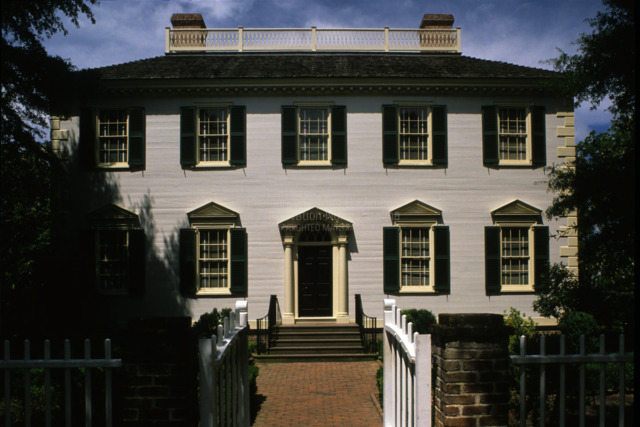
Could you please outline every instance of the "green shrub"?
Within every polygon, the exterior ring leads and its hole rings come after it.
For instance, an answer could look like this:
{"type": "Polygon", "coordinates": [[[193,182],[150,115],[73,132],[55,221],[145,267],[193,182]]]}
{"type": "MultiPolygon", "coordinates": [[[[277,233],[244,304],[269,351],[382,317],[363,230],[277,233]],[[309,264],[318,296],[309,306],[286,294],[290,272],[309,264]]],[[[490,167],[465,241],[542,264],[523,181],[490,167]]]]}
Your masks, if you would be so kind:
{"type": "Polygon", "coordinates": [[[536,324],[531,317],[526,317],[526,314],[522,313],[518,310],[512,307],[511,307],[508,316],[505,310],[504,313],[505,318],[504,321],[505,325],[510,329],[509,342],[508,346],[509,354],[519,354],[520,350],[520,343],[519,345],[520,336],[524,335],[529,343],[530,342],[537,337],[536,324]]]}
{"type": "Polygon", "coordinates": [[[566,336],[567,348],[569,353],[578,353],[579,349],[580,335],[585,335],[585,344],[587,353],[597,352],[599,345],[599,336],[602,329],[594,316],[584,312],[574,311],[576,312],[566,312],[560,318],[558,326],[562,333],[566,336]]]}
{"type": "Polygon", "coordinates": [[[217,327],[225,317],[227,317],[232,310],[231,308],[224,308],[219,312],[215,307],[212,312],[202,314],[199,319],[192,326],[192,330],[197,338],[209,338],[216,334],[217,327]]]}
{"type": "Polygon", "coordinates": [[[436,324],[437,322],[436,318],[432,312],[428,310],[424,309],[404,309],[400,313],[407,316],[407,322],[413,323],[413,331],[422,334],[426,334],[430,333],[430,325],[436,324]]]}

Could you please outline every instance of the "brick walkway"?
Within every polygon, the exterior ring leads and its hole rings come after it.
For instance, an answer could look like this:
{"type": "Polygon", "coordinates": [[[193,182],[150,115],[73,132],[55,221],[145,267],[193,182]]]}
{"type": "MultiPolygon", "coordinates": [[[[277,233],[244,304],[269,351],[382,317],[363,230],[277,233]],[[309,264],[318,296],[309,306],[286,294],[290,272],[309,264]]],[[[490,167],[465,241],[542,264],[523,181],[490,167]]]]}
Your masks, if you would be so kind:
{"type": "Polygon", "coordinates": [[[258,427],[267,426],[382,426],[382,419],[371,397],[377,390],[375,375],[379,365],[376,361],[359,362],[256,363],[259,368],[259,374],[257,378],[258,397],[261,402],[253,425],[258,427]]]}

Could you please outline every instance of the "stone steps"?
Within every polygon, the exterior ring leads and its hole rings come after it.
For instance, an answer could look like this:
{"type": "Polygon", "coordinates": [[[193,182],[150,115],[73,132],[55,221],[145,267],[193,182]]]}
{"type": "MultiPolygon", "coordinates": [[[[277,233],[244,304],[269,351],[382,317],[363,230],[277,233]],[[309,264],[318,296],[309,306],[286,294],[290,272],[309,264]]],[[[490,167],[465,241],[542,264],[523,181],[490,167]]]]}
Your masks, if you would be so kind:
{"type": "Polygon", "coordinates": [[[354,324],[320,324],[306,324],[284,325],[278,327],[274,344],[269,350],[269,354],[263,355],[255,355],[256,359],[264,361],[343,361],[366,360],[377,360],[377,354],[370,354],[365,352],[362,346],[358,325],[354,324]]]}

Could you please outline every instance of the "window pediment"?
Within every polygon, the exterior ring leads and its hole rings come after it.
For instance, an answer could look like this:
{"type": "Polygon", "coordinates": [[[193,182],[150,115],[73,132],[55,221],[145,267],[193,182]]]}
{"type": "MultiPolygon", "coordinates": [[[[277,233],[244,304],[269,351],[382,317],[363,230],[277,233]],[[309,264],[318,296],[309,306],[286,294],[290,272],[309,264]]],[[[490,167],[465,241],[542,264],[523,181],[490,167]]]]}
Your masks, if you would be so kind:
{"type": "Polygon", "coordinates": [[[114,204],[108,204],[88,214],[88,218],[89,222],[92,226],[100,228],[123,227],[140,227],[139,217],[137,214],[114,204]]]}
{"type": "Polygon", "coordinates": [[[216,202],[210,202],[186,214],[187,215],[191,224],[229,223],[232,224],[238,220],[239,216],[237,212],[215,203],[216,202]]]}
{"type": "Polygon", "coordinates": [[[441,221],[442,211],[425,203],[418,200],[415,200],[390,212],[394,224],[399,225],[405,224],[432,223],[437,223],[441,221]]]}
{"type": "Polygon", "coordinates": [[[492,211],[491,213],[494,223],[516,222],[537,223],[542,223],[541,218],[542,210],[541,210],[519,200],[515,200],[492,211]]]}

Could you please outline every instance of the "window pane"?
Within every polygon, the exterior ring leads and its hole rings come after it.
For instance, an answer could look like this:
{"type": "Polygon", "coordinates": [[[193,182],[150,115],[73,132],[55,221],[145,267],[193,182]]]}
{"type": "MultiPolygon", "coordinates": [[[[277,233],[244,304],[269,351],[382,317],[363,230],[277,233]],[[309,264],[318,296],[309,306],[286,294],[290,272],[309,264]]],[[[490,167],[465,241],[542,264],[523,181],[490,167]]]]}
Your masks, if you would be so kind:
{"type": "Polygon", "coordinates": [[[228,286],[228,281],[227,230],[200,230],[199,237],[199,264],[200,288],[224,288],[228,286]]]}
{"type": "Polygon", "coordinates": [[[329,114],[329,110],[325,108],[301,108],[299,114],[299,156],[300,160],[305,161],[313,160],[320,161],[329,159],[328,149],[329,137],[329,130],[328,126],[329,114]]]}
{"type": "Polygon", "coordinates": [[[525,285],[529,283],[529,228],[521,227],[502,228],[502,285],[525,285]]]}
{"type": "Polygon", "coordinates": [[[401,258],[401,274],[403,286],[429,286],[430,282],[429,277],[430,272],[429,269],[430,253],[429,246],[429,228],[402,228],[401,258]]]}
{"type": "Polygon", "coordinates": [[[121,290],[125,288],[127,279],[128,251],[128,232],[124,230],[105,230],[98,233],[98,251],[97,270],[99,286],[100,290],[121,290]]]}
{"type": "Polygon", "coordinates": [[[203,162],[210,161],[228,161],[228,112],[226,108],[204,108],[199,110],[199,161],[203,162]]]}
{"type": "Polygon", "coordinates": [[[428,160],[428,108],[421,108],[400,108],[400,160],[428,160]]]}
{"type": "Polygon", "coordinates": [[[100,110],[98,127],[99,133],[99,163],[126,163],[128,154],[127,114],[126,110],[100,110]]]}
{"type": "Polygon", "coordinates": [[[526,160],[526,142],[527,138],[526,119],[526,108],[499,108],[499,154],[501,160],[526,160]]]}

